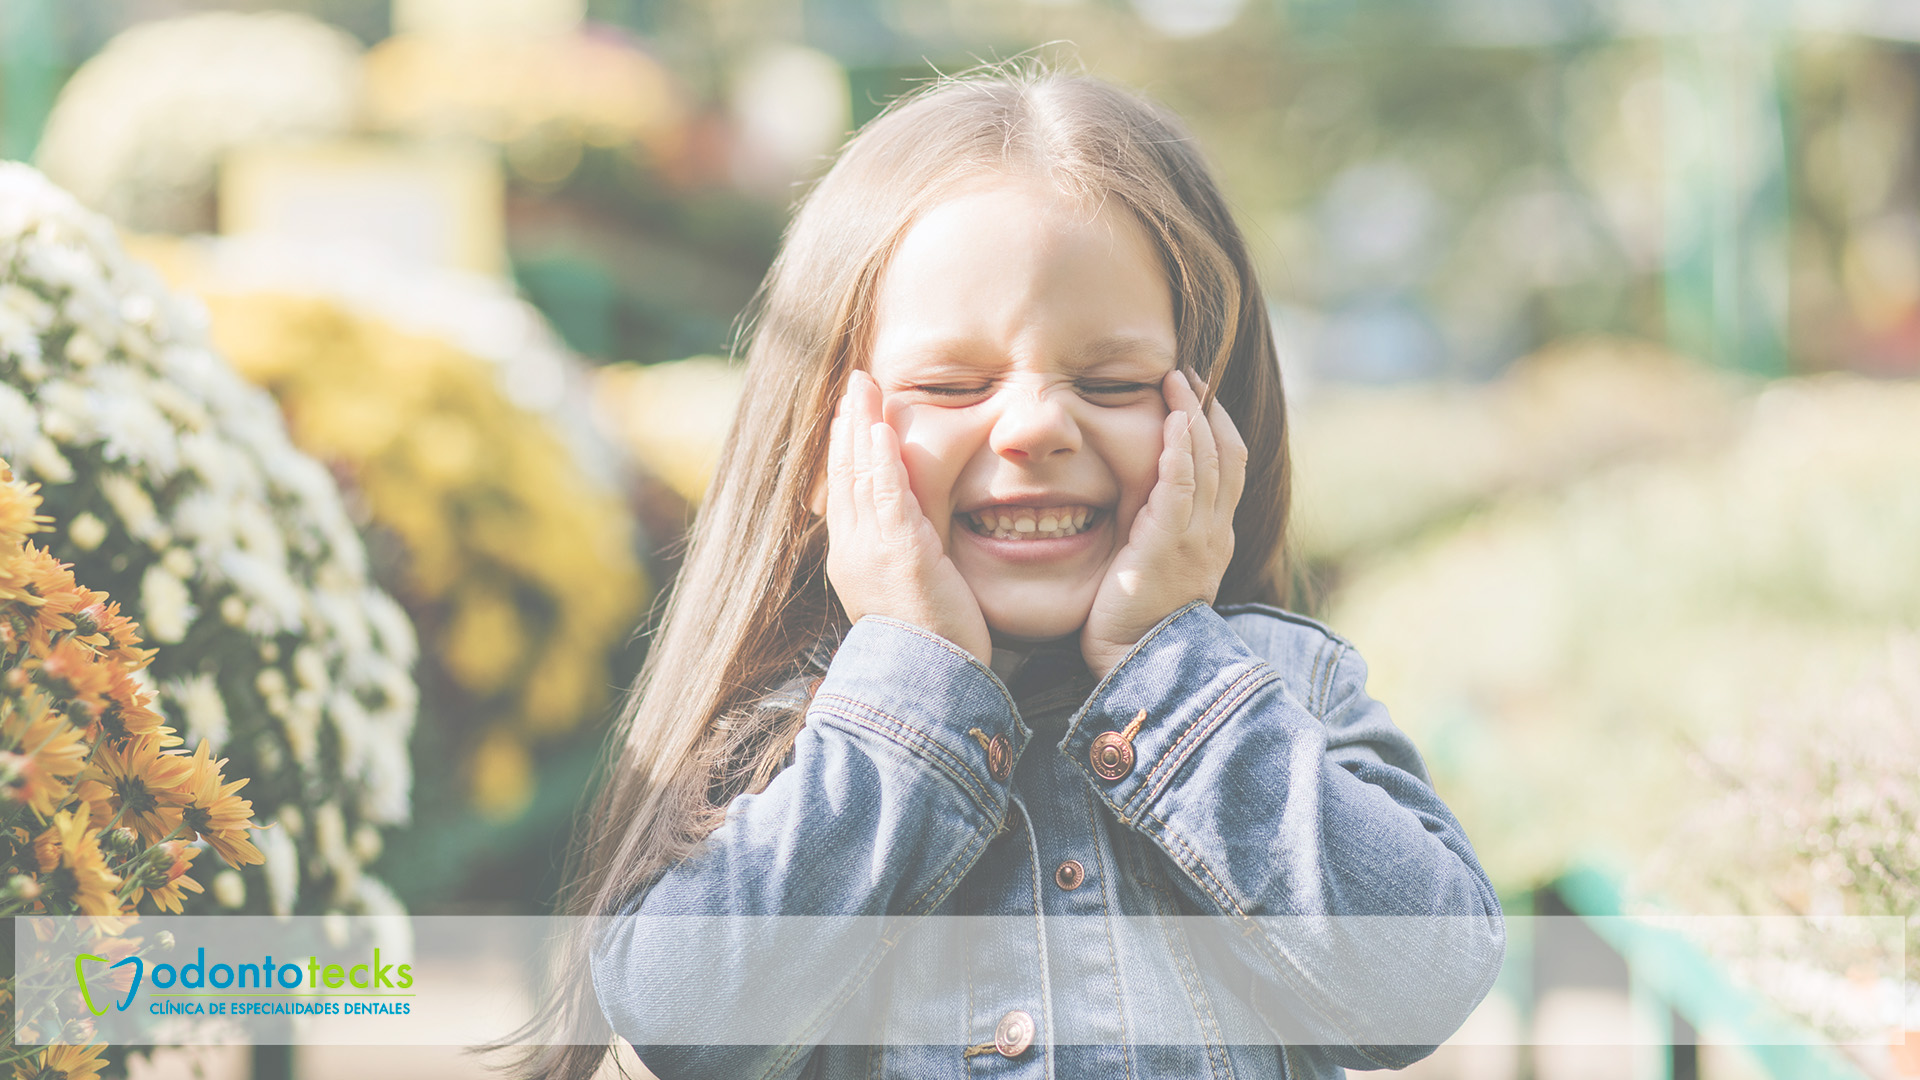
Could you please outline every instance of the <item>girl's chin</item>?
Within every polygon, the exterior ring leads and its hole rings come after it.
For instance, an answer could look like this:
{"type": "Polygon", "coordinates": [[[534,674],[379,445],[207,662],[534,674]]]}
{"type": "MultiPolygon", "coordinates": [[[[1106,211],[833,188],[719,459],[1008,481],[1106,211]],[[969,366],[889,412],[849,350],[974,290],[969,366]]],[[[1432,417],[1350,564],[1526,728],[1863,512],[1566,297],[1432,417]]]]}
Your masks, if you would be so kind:
{"type": "Polygon", "coordinates": [[[1036,602],[1032,600],[1004,607],[983,603],[983,611],[987,624],[997,640],[1017,644],[1039,643],[1079,634],[1091,609],[1091,602],[1076,603],[1064,598],[1058,603],[1036,602]]]}

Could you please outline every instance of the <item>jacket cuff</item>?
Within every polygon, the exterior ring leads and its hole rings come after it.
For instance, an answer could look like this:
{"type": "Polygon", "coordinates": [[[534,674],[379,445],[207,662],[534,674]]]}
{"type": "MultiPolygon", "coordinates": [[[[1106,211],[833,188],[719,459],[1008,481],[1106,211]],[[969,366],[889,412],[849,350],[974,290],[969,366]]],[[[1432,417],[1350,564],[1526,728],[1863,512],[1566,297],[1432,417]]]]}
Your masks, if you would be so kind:
{"type": "Polygon", "coordinates": [[[1208,604],[1197,599],[1160,621],[1099,684],[1071,723],[1060,747],[1086,776],[1123,823],[1131,825],[1150,808],[1208,736],[1262,686],[1280,677],[1208,604]]]}
{"type": "Polygon", "coordinates": [[[1031,737],[1005,684],[989,669],[953,643],[925,629],[895,619],[869,615],[856,622],[842,640],[809,707],[809,716],[855,734],[884,739],[951,779],[973,799],[989,819],[997,822],[1005,815],[1012,772],[1031,737]]]}

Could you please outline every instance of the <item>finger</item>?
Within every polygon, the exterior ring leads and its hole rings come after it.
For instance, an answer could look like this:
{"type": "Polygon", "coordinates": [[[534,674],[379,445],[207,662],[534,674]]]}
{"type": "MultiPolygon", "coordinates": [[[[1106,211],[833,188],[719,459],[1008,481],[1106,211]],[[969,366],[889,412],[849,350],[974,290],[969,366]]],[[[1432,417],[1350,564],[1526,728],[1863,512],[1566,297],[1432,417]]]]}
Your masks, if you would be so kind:
{"type": "Polygon", "coordinates": [[[1159,462],[1159,480],[1149,497],[1149,504],[1154,520],[1176,535],[1184,533],[1191,524],[1194,510],[1195,481],[1191,439],[1192,415],[1183,409],[1169,414],[1163,426],[1164,449],[1159,462]]]}
{"type": "Polygon", "coordinates": [[[1218,505],[1229,523],[1243,494],[1249,459],[1249,449],[1229,414],[1217,399],[1209,410],[1209,418],[1221,456],[1221,483],[1218,505]]]}
{"type": "Polygon", "coordinates": [[[826,511],[830,540],[836,536],[845,537],[850,524],[852,469],[846,415],[838,415],[830,422],[830,438],[828,458],[826,511]]]}
{"type": "Polygon", "coordinates": [[[1204,391],[1204,385],[1197,374],[1189,368],[1185,373],[1192,399],[1191,414],[1194,418],[1193,437],[1196,477],[1196,501],[1203,513],[1209,513],[1215,505],[1218,494],[1220,477],[1220,463],[1217,445],[1210,423],[1200,420],[1205,414],[1201,404],[1201,395],[1204,391]]]}
{"type": "Polygon", "coordinates": [[[879,530],[882,537],[892,540],[905,540],[913,535],[914,518],[920,513],[907,480],[897,435],[886,422],[875,422],[870,429],[875,459],[874,478],[874,499],[879,530]]]}
{"type": "Polygon", "coordinates": [[[873,526],[873,487],[872,418],[869,414],[860,372],[854,372],[849,391],[848,433],[853,466],[850,504],[853,509],[852,525],[863,532],[873,526]]]}

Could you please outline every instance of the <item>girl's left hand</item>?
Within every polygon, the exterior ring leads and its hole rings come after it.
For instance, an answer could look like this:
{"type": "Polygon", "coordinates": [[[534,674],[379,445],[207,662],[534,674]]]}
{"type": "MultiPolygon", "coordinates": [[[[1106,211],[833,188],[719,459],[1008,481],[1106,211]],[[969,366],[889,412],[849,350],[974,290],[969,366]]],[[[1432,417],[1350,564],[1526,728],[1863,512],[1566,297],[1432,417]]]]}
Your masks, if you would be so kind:
{"type": "Polygon", "coordinates": [[[1163,379],[1163,392],[1170,411],[1163,424],[1163,450],[1158,462],[1158,479],[1146,503],[1134,516],[1126,544],[1117,554],[1099,588],[1081,636],[1082,655],[1096,678],[1104,677],[1153,626],[1191,600],[1214,601],[1234,550],[1233,518],[1244,485],[1249,450],[1221,404],[1216,400],[1201,420],[1198,378],[1176,369],[1163,379]]]}

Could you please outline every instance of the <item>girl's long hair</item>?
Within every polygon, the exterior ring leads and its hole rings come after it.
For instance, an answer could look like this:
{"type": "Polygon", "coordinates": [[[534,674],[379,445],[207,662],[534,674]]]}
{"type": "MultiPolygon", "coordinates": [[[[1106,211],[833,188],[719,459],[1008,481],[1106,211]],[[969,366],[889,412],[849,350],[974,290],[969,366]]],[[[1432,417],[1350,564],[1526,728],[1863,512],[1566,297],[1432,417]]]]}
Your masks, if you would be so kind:
{"type": "MultiPolygon", "coordinates": [[[[744,324],[748,345],[743,395],[652,645],[609,740],[598,796],[579,821],[559,913],[572,916],[616,915],[718,825],[732,796],[764,786],[777,771],[804,719],[804,708],[766,709],[756,702],[793,674],[810,645],[847,627],[825,575],[826,527],[808,506],[826,457],[829,422],[852,366],[861,363],[877,283],[895,247],[923,211],[983,174],[1043,179],[1092,206],[1113,198],[1132,211],[1156,240],[1172,290],[1180,361],[1196,369],[1232,416],[1250,451],[1248,475],[1234,523],[1237,546],[1217,600],[1281,602],[1288,577],[1283,552],[1289,490],[1284,405],[1273,334],[1245,243],[1189,133],[1168,112],[1109,84],[1027,62],[939,80],[895,102],[856,134],[798,209],[744,324]]],[[[510,1067],[518,1075],[584,1080],[601,1067],[613,1042],[588,977],[586,934],[574,934],[560,946],[555,984],[540,1016],[508,1042],[525,1050],[510,1067]]]]}

